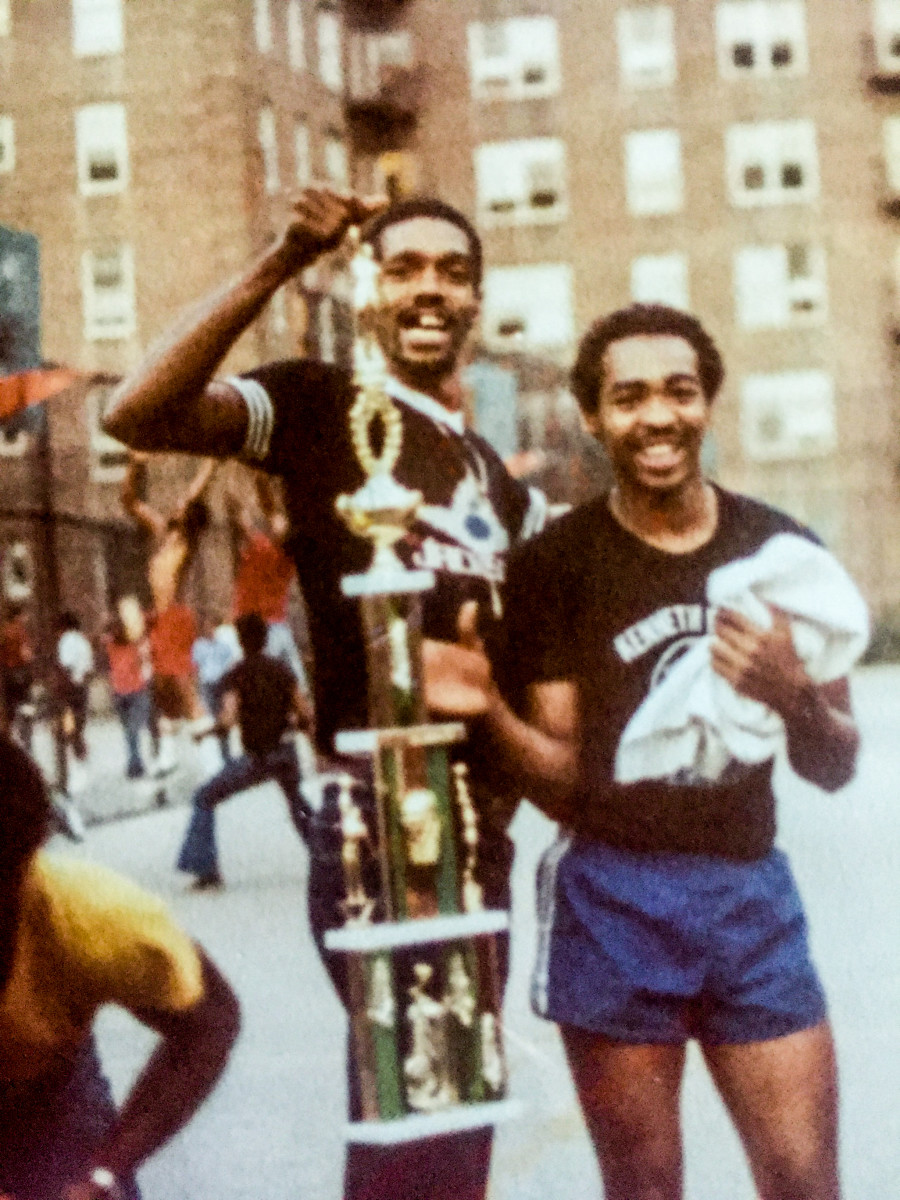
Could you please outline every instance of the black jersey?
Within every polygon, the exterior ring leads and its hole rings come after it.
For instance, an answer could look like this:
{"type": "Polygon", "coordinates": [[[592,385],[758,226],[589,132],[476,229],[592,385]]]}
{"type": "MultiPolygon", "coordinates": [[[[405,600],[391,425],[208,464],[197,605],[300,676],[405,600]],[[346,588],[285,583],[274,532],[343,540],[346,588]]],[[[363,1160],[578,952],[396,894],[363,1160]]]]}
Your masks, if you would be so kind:
{"type": "MultiPolygon", "coordinates": [[[[289,547],[307,606],[314,659],[317,739],[325,752],[332,750],[336,731],[367,726],[367,671],[358,602],[341,594],[341,576],[366,570],[372,558],[371,544],[349,531],[335,509],[336,499],[355,492],[366,480],[351,441],[347,414],[356,396],[348,373],[332,366],[302,359],[273,363],[229,381],[241,391],[249,410],[248,457],[265,470],[282,477],[292,533],[289,547]]],[[[434,571],[437,585],[424,595],[424,629],[427,636],[455,641],[459,608],[468,598],[488,603],[504,577],[505,556],[512,543],[541,525],[546,506],[541,495],[512,479],[494,450],[435,401],[390,382],[404,423],[402,447],[394,475],[403,486],[422,492],[424,501],[411,528],[395,550],[407,567],[434,571]]]]}
{"type": "Polygon", "coordinates": [[[716,782],[660,778],[621,783],[615,780],[615,762],[621,736],[634,712],[682,652],[709,631],[710,610],[705,593],[711,571],[754,553],[776,534],[788,532],[816,540],[813,534],[782,513],[750,499],[718,489],[719,521],[713,539],[692,553],[674,554],[652,547],[624,529],[610,514],[605,496],[562,517],[514,557],[510,565],[506,599],[506,644],[502,668],[510,685],[520,689],[533,682],[568,679],[578,684],[582,724],[580,784],[573,802],[572,826],[579,832],[621,848],[649,852],[683,852],[750,860],[768,853],[775,835],[775,806],[771,783],[773,760],[754,765],[735,762],[716,782]]]}

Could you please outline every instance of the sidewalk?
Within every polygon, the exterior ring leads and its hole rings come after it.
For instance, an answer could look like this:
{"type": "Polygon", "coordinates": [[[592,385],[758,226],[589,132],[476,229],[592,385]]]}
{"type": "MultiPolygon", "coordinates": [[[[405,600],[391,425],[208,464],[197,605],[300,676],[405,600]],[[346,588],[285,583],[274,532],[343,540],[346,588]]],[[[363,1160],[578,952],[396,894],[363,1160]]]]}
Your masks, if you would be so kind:
{"type": "MultiPolygon", "coordinates": [[[[197,748],[185,731],[179,737],[179,765],[174,771],[160,779],[129,780],[125,777],[126,757],[123,733],[118,720],[112,717],[91,719],[86,730],[88,757],[83,767],[83,786],[78,787],[71,796],[87,825],[95,825],[147,812],[160,807],[186,804],[203,777],[197,748]]],[[[33,753],[48,780],[52,783],[56,780],[55,749],[51,727],[47,722],[35,726],[33,753]]]]}

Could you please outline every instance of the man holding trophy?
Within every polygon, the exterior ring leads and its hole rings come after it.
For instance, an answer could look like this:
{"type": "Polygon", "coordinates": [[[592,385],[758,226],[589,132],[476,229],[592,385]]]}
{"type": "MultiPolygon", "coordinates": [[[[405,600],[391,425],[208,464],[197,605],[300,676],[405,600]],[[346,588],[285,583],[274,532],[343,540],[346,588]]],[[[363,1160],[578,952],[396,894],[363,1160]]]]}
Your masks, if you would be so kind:
{"type": "MultiPolygon", "coordinates": [[[[456,726],[427,726],[421,687],[421,653],[453,656],[460,610],[469,600],[494,611],[508,548],[542,526],[545,498],[512,479],[492,449],[463,425],[460,359],[479,310],[482,253],[477,233],[459,212],[434,200],[405,200],[391,207],[311,186],[296,199],[285,231],[242,276],[189,314],[121,387],[105,421],[106,432],[137,449],[238,457],[282,478],[293,536],[290,547],[307,604],[314,656],[317,745],[328,756],[340,731],[388,730],[371,743],[370,763],[345,738],[346,772],[329,785],[311,835],[310,918],[320,949],[329,932],[375,920],[445,919],[445,931],[507,908],[511,846],[504,830],[509,807],[466,771],[456,726]],[[370,345],[357,355],[354,377],[331,365],[298,359],[268,364],[241,377],[213,378],[228,350],[284,283],[341,243],[350,227],[364,224],[363,243],[371,248],[370,294],[362,298],[370,345]],[[403,781],[395,820],[385,823],[383,796],[397,787],[403,781]],[[451,782],[445,786],[435,765],[443,755],[455,761],[451,782]],[[441,833],[454,826],[460,837],[455,850],[441,833]]],[[[368,958],[322,953],[345,1004],[358,1014],[359,988],[366,989],[362,1011],[374,1029],[372,1078],[355,1063],[350,1072],[351,1120],[360,1122],[372,1095],[396,1091],[401,1107],[440,1133],[382,1144],[351,1140],[345,1177],[346,1200],[484,1197],[488,1176],[492,1122],[452,1121],[428,1112],[429,1097],[461,1094],[490,1100],[500,1093],[495,1009],[479,1000],[478,973],[488,974],[484,947],[460,933],[436,958],[384,951],[368,958]],[[458,1066],[478,1060],[478,1080],[458,1066]],[[386,1036],[399,1066],[391,1077],[386,1036]]],[[[499,932],[489,956],[499,981],[506,974],[502,925],[482,919],[480,932],[499,932]]],[[[362,271],[357,290],[368,290],[362,271]]]]}

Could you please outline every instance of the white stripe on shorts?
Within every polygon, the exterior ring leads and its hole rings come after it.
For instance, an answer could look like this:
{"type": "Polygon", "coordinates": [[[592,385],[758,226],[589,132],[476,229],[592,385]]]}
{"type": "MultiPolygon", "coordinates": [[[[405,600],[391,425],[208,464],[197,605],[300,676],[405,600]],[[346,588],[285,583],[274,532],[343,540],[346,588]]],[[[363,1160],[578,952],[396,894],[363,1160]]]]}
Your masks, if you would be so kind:
{"type": "Polygon", "coordinates": [[[274,410],[271,399],[263,386],[258,381],[237,376],[228,376],[224,381],[233,387],[240,393],[246,404],[248,416],[247,433],[240,457],[262,462],[269,454],[274,421],[274,410]]]}
{"type": "Polygon", "coordinates": [[[548,1008],[548,996],[550,949],[556,904],[556,886],[559,864],[572,844],[573,838],[571,834],[561,832],[554,843],[543,853],[538,868],[536,890],[538,941],[537,955],[531,983],[531,1001],[534,1011],[541,1015],[546,1015],[548,1008]]]}

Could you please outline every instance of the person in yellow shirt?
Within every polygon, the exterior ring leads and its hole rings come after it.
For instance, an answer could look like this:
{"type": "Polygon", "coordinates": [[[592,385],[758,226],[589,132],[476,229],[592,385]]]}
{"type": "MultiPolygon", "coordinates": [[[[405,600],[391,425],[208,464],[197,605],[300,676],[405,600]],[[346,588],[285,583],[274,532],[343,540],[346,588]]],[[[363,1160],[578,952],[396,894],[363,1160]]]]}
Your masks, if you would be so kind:
{"type": "Polygon", "coordinates": [[[239,1008],[231,988],[205,953],[178,927],[163,904],[130,882],[97,864],[51,856],[42,849],[51,809],[44,780],[25,751],[0,734],[0,1200],[140,1200],[133,1171],[189,1120],[221,1075],[239,1028],[239,1008]],[[91,1030],[96,1011],[106,1003],[120,1004],[161,1037],[118,1114],[99,1064],[91,1030]]]}

